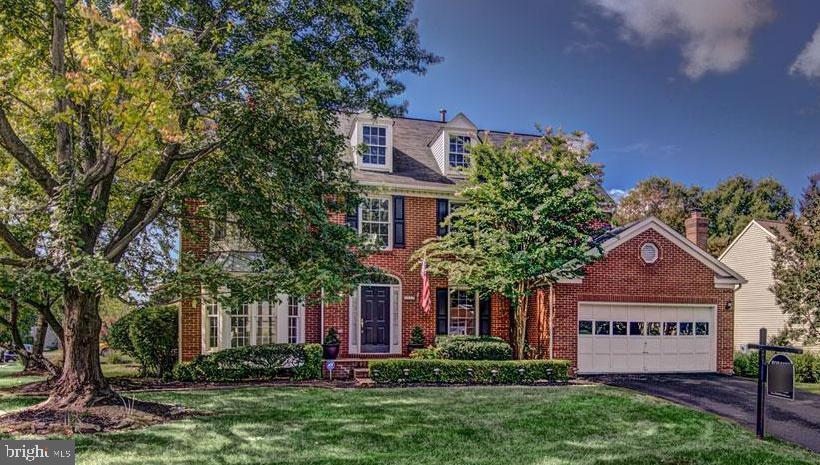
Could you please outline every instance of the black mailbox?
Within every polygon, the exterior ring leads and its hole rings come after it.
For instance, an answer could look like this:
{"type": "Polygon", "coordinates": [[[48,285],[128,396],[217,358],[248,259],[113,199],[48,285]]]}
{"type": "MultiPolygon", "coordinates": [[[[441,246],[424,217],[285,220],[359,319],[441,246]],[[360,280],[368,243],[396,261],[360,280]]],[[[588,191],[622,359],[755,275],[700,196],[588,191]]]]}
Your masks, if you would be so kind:
{"type": "Polygon", "coordinates": [[[774,356],[767,366],[768,384],[768,394],[775,397],[779,397],[794,400],[794,367],[792,362],[787,355],[779,354],[774,356]]]}

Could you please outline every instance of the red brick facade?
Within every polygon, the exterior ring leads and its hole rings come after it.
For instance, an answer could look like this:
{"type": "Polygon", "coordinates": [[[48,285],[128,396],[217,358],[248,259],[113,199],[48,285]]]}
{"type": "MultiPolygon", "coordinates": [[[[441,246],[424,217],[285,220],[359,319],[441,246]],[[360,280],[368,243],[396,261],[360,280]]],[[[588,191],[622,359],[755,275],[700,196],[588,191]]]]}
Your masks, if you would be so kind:
{"type": "MultiPolygon", "coordinates": [[[[572,360],[577,368],[577,311],[579,302],[635,302],[710,304],[717,306],[717,367],[720,372],[730,372],[732,367],[733,324],[731,306],[734,290],[715,287],[715,272],[655,230],[648,230],[613,249],[601,260],[587,267],[585,279],[579,284],[558,284],[554,286],[555,310],[554,357],[572,360]],[[658,245],[660,258],[657,262],[649,265],[642,261],[639,254],[640,245],[649,240],[658,245]]],[[[403,355],[407,355],[407,344],[414,326],[423,328],[426,340],[434,341],[436,324],[436,288],[447,287],[446,279],[431,278],[432,309],[428,314],[420,308],[421,278],[417,269],[411,270],[410,256],[427,239],[436,235],[436,199],[432,197],[405,196],[406,232],[405,247],[379,252],[367,258],[366,262],[401,280],[401,344],[403,355]]],[[[322,328],[336,327],[342,341],[340,357],[345,358],[358,354],[349,354],[349,303],[347,297],[334,303],[325,302],[323,320],[319,298],[309,299],[305,314],[305,333],[307,342],[322,342],[322,328]]],[[[539,289],[531,298],[527,334],[530,357],[545,357],[549,355],[549,320],[548,316],[549,288],[539,289]]],[[[197,299],[183,301],[181,305],[181,359],[188,360],[200,353],[202,342],[201,308],[197,299]]],[[[501,296],[492,296],[490,334],[510,339],[509,302],[501,296]]],[[[207,238],[199,239],[184,234],[181,241],[182,253],[191,252],[202,258],[207,248],[207,238]]],[[[207,233],[206,224],[195,223],[197,232],[207,233]]],[[[196,203],[191,202],[188,207],[196,209],[196,203]]],[[[344,217],[338,216],[334,220],[342,222],[344,217]]],[[[373,354],[365,354],[361,357],[373,358],[373,354]]]]}
{"type": "MultiPolygon", "coordinates": [[[[587,267],[585,276],[580,284],[555,284],[555,304],[554,357],[573,361],[573,366],[577,368],[577,345],[578,339],[577,316],[579,302],[621,302],[644,303],[708,304],[717,306],[717,370],[724,373],[732,373],[733,341],[733,312],[731,308],[734,294],[733,289],[715,288],[715,272],[654,230],[648,230],[613,249],[602,259],[587,267]],[[659,260],[652,264],[644,263],[640,256],[639,247],[648,240],[656,244],[659,250],[659,260]]],[[[540,353],[546,353],[549,340],[548,326],[544,323],[548,320],[548,289],[539,291],[533,299],[536,303],[529,327],[528,341],[538,341],[540,353]]]]}

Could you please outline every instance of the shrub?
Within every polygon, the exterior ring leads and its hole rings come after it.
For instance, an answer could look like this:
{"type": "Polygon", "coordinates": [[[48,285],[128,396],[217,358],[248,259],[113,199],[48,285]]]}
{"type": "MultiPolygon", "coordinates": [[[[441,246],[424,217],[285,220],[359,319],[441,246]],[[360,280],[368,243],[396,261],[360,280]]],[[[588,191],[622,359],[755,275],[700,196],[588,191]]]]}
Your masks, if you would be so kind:
{"type": "Polygon", "coordinates": [[[733,370],[735,375],[745,377],[752,377],[757,378],[759,373],[758,366],[758,355],[757,351],[750,351],[746,353],[738,352],[735,353],[733,363],[733,370]]]}
{"type": "Polygon", "coordinates": [[[820,382],[820,355],[813,353],[807,352],[802,354],[792,355],[790,357],[794,363],[795,377],[795,382],[810,383],[816,383],[820,382]]]}
{"type": "Polygon", "coordinates": [[[422,328],[419,326],[415,326],[412,330],[409,342],[410,345],[423,346],[425,345],[425,339],[422,328]]]}
{"type": "Polygon", "coordinates": [[[250,346],[227,349],[218,352],[198,356],[190,363],[178,364],[174,369],[174,378],[180,381],[223,382],[251,380],[268,380],[289,372],[292,379],[319,379],[322,375],[322,347],[317,344],[266,344],[268,345],[250,346]]]}
{"type": "Polygon", "coordinates": [[[465,384],[469,383],[482,384],[500,383],[505,384],[528,383],[545,380],[556,381],[566,381],[571,363],[563,360],[508,360],[500,361],[478,360],[395,359],[370,362],[370,376],[375,382],[384,384],[397,383],[448,383],[465,384]],[[405,368],[409,373],[404,373],[405,368]]]}
{"type": "Polygon", "coordinates": [[[144,374],[153,374],[160,378],[170,375],[178,355],[178,310],[172,306],[163,307],[149,307],[132,312],[128,331],[134,356],[139,362],[144,374]]]}
{"type": "MultiPolygon", "coordinates": [[[[816,383],[820,382],[820,355],[809,352],[801,354],[788,354],[794,365],[795,382],[808,383],[816,383]]],[[[758,351],[750,351],[747,353],[735,353],[733,365],[735,375],[739,376],[757,378],[759,373],[758,366],[758,351]]],[[[775,354],[769,352],[766,359],[770,360],[775,354]]]]}
{"type": "Polygon", "coordinates": [[[513,357],[512,348],[508,343],[499,338],[493,337],[481,337],[455,336],[457,337],[440,338],[438,341],[438,346],[442,358],[457,360],[511,360],[513,357]]]}
{"type": "Polygon", "coordinates": [[[117,350],[131,357],[135,357],[134,349],[130,338],[129,331],[130,325],[139,310],[134,310],[124,315],[109,327],[106,339],[110,348],[117,350]]]}
{"type": "Polygon", "coordinates": [[[410,353],[410,359],[442,359],[440,352],[438,348],[431,347],[429,348],[425,348],[417,349],[410,353]]]}
{"type": "Polygon", "coordinates": [[[340,343],[340,339],[337,331],[335,327],[330,327],[324,339],[324,344],[329,345],[334,345],[340,343]]]}

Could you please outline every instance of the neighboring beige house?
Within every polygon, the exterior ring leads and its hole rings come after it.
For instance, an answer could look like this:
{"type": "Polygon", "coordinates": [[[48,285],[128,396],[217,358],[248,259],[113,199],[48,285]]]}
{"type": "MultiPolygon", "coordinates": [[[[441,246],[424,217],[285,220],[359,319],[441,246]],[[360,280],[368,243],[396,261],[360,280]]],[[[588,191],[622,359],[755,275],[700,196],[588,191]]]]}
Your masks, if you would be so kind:
{"type": "Polygon", "coordinates": [[[774,282],[772,271],[773,265],[773,250],[770,240],[775,239],[777,232],[788,236],[785,224],[781,222],[764,220],[752,220],[720,256],[718,259],[742,275],[748,282],[735,292],[734,335],[734,345],[736,350],[742,349],[746,344],[758,342],[760,327],[766,327],[770,336],[778,334],[785,324],[786,319],[780,307],[776,304],[774,294],[770,289],[774,282]]]}

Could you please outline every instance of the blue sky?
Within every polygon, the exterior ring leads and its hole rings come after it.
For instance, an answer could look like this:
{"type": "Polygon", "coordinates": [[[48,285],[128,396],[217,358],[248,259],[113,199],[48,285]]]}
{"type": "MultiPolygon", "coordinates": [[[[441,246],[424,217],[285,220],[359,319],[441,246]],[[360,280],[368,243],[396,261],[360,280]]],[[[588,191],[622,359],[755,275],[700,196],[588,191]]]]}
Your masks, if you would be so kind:
{"type": "Polygon", "coordinates": [[[592,159],[605,164],[605,188],[626,190],[650,175],[667,176],[677,181],[710,187],[722,179],[740,173],[756,178],[772,176],[783,182],[793,195],[799,195],[810,173],[820,171],[820,2],[808,0],[772,3],[766,0],[701,0],[644,2],[639,0],[527,1],[417,0],[415,10],[423,46],[445,58],[424,76],[405,76],[407,91],[398,99],[409,101],[408,116],[436,119],[439,107],[448,109],[450,117],[462,111],[480,127],[532,133],[535,123],[572,130],[586,130],[599,146],[592,159]]]}

